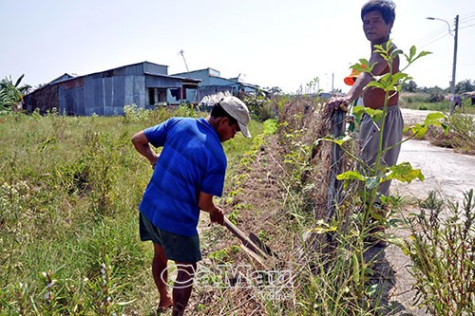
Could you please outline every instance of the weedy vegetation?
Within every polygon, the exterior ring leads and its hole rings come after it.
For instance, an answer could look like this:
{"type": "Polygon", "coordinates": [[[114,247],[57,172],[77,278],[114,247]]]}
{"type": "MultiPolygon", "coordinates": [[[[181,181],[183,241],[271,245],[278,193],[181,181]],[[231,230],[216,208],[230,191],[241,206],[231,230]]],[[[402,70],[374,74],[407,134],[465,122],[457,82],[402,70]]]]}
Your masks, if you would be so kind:
{"type": "MultiPolygon", "coordinates": [[[[396,303],[389,295],[393,271],[385,259],[383,250],[366,241],[371,232],[374,218],[387,227],[410,230],[410,238],[403,239],[383,233],[380,237],[399,247],[408,255],[417,295],[414,304],[436,315],[468,315],[474,308],[474,259],[473,192],[467,193],[463,206],[439,200],[433,195],[420,203],[420,212],[407,214],[401,197],[383,197],[380,202],[391,211],[384,217],[374,205],[378,184],[387,180],[410,182],[424,175],[405,162],[389,168],[379,163],[363,172],[357,153],[356,135],[351,131],[340,137],[331,136],[330,117],[325,110],[324,101],[311,95],[265,97],[257,95],[246,97],[254,119],[251,124],[252,140],[239,136],[223,145],[229,159],[225,195],[216,201],[225,208],[227,215],[241,230],[257,234],[273,251],[272,260],[264,266],[249,256],[223,227],[210,226],[207,216],[201,216],[200,225],[203,260],[187,312],[192,315],[380,315],[398,313],[396,303]],[[341,148],[343,155],[341,167],[337,177],[341,184],[333,212],[328,214],[328,188],[332,149],[341,148]]],[[[9,111],[0,116],[0,162],[0,311],[0,315],[153,315],[156,309],[157,293],[150,271],[153,250],[150,244],[139,242],[137,208],[152,171],[148,163],[135,152],[129,138],[136,132],[174,116],[206,116],[190,108],[144,110],[130,104],[122,117],[66,117],[54,111],[42,116],[35,112],[30,115],[9,111]]],[[[435,126],[448,135],[455,129],[442,113],[429,114],[424,123],[406,128],[414,138],[423,136],[435,126]]],[[[386,91],[386,99],[411,77],[402,73],[385,75],[370,84],[386,91]]],[[[382,46],[378,48],[390,65],[397,54],[405,57],[408,66],[427,53],[412,48],[407,55],[382,46]]],[[[356,107],[355,112],[368,114],[376,121],[385,117],[387,104],[380,111],[356,107]]],[[[368,61],[360,60],[365,66],[361,71],[372,71],[368,61]]]]}

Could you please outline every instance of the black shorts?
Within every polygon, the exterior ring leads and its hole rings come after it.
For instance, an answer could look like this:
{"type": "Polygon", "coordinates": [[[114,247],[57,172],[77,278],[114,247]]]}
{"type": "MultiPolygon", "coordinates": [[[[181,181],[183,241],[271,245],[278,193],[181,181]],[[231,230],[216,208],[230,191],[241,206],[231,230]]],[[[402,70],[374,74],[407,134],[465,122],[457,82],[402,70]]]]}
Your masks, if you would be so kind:
{"type": "Polygon", "coordinates": [[[200,248],[199,235],[197,234],[193,236],[184,236],[165,231],[157,227],[145,216],[140,211],[139,213],[140,237],[142,241],[151,241],[163,247],[166,255],[169,260],[185,263],[194,263],[200,261],[202,257],[200,248]]]}

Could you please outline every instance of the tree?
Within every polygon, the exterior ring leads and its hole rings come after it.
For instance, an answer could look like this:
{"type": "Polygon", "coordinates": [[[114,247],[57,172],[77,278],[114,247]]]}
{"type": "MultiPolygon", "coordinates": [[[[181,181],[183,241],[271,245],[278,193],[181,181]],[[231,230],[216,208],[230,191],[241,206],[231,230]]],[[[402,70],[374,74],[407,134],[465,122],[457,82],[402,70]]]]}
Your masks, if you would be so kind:
{"type": "Polygon", "coordinates": [[[456,84],[455,88],[455,92],[459,94],[460,93],[468,92],[473,91],[475,90],[475,80],[472,85],[471,81],[468,78],[467,80],[461,81],[456,84]]]}
{"type": "Polygon", "coordinates": [[[404,83],[403,83],[402,87],[402,91],[414,93],[417,92],[417,84],[412,80],[409,81],[404,83]]]}
{"type": "Polygon", "coordinates": [[[274,87],[265,87],[264,90],[265,91],[272,95],[282,95],[283,93],[282,89],[281,88],[277,86],[272,86],[274,87]]]}

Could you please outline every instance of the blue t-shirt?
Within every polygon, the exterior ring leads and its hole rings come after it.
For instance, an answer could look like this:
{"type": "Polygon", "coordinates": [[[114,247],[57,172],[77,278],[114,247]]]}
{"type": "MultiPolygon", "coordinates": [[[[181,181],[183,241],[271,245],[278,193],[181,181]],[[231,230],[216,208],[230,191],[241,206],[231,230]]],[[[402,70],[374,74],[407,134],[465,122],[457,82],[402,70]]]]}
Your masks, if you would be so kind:
{"type": "Polygon", "coordinates": [[[144,130],[148,142],[155,147],[163,147],[151,179],[143,196],[139,209],[154,225],[166,231],[185,236],[191,236],[197,234],[197,227],[200,211],[198,205],[198,199],[200,191],[216,196],[222,195],[227,164],[226,157],[219,137],[215,130],[205,119],[181,118],[172,118],[160,124],[144,130]]]}

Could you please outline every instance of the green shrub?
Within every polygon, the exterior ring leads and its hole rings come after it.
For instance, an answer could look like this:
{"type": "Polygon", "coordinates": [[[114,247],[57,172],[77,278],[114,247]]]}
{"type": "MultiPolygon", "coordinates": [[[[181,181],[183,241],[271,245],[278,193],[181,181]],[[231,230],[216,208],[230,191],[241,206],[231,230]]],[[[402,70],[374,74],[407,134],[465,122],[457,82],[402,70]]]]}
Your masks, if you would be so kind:
{"type": "Polygon", "coordinates": [[[412,264],[410,268],[415,279],[416,299],[418,306],[427,308],[432,315],[468,315],[472,313],[475,307],[475,293],[474,289],[475,283],[475,232],[474,228],[475,212],[473,189],[465,193],[465,199],[462,206],[457,203],[445,203],[439,199],[434,192],[430,193],[428,198],[420,204],[420,214],[414,214],[408,220],[412,238],[403,246],[403,250],[410,256],[412,264]]]}

